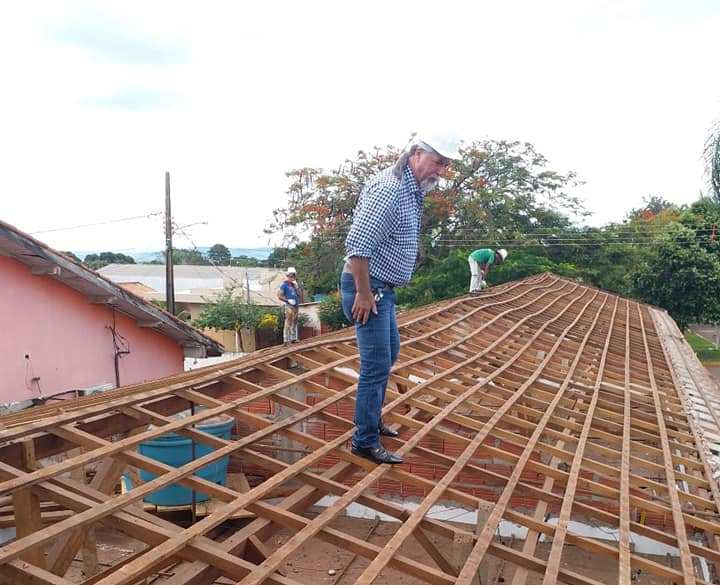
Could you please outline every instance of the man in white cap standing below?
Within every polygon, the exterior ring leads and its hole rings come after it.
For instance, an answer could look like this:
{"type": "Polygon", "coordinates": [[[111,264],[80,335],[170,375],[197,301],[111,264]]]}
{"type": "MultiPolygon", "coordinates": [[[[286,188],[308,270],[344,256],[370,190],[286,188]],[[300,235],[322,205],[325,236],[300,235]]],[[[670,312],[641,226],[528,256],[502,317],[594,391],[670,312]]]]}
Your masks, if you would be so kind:
{"type": "Polygon", "coordinates": [[[352,452],[377,463],[399,464],[403,462],[402,458],[386,450],[380,442],[380,436],[398,437],[397,431],[383,424],[381,412],[390,371],[398,356],[400,341],[395,315],[395,287],[407,284],[412,276],[416,261],[425,192],[434,186],[453,159],[459,158],[456,141],[442,140],[421,140],[414,138],[395,165],[377,174],[366,183],[360,195],[354,214],[353,223],[346,240],[346,263],[341,276],[342,308],[349,321],[354,322],[360,359],[360,369],[354,420],[356,427],[352,440],[352,452]]]}
{"type": "Polygon", "coordinates": [[[287,345],[298,341],[298,329],[299,297],[297,281],[297,274],[294,267],[289,267],[286,273],[286,277],[282,284],[280,285],[277,296],[285,305],[285,314],[283,336],[284,345],[287,345]]]}

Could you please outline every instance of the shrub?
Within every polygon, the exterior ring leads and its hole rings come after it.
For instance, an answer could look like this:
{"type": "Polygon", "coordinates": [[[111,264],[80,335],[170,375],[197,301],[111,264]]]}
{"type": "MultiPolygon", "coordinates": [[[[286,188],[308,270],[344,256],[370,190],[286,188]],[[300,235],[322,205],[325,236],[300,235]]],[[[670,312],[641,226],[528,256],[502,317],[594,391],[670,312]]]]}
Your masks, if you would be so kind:
{"type": "Polygon", "coordinates": [[[339,293],[332,293],[320,302],[319,313],[320,322],[332,330],[338,330],[351,325],[343,313],[339,293]]]}
{"type": "Polygon", "coordinates": [[[279,324],[280,320],[277,314],[265,313],[260,320],[258,324],[258,329],[277,329],[279,324]]]}

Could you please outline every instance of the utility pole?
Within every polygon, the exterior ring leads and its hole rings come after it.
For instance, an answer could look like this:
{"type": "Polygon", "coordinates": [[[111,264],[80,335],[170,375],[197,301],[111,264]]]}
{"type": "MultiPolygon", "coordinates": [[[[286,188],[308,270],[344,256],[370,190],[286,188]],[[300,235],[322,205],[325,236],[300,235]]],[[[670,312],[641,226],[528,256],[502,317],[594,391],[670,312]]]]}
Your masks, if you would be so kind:
{"type": "Polygon", "coordinates": [[[165,252],[166,276],[166,305],[167,309],[171,314],[175,315],[174,277],[172,254],[172,221],[170,191],[170,177],[169,172],[165,172],[165,236],[166,248],[165,252]]]}

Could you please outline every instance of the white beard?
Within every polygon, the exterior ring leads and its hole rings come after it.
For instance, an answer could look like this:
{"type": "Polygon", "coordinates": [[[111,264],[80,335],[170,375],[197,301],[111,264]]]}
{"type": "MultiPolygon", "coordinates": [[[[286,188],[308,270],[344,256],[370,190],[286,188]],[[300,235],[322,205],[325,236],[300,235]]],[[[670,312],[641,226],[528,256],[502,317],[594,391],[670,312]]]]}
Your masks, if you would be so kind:
{"type": "Polygon", "coordinates": [[[436,187],[439,182],[439,177],[431,177],[426,179],[419,184],[420,189],[425,193],[426,193],[436,187]]]}

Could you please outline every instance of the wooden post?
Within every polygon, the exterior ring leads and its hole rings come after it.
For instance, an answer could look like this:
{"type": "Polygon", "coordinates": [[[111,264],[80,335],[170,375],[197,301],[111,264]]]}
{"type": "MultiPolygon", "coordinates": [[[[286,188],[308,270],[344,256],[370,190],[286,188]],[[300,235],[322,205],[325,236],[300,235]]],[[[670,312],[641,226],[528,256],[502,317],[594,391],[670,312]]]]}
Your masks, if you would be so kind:
{"type": "MultiPolygon", "coordinates": [[[[467,559],[474,547],[475,540],[471,535],[455,533],[453,541],[453,564],[458,573],[460,573],[467,559]]],[[[479,536],[484,528],[492,510],[492,506],[481,502],[477,510],[476,535],[479,536]]],[[[483,561],[471,583],[474,585],[488,585],[489,579],[488,565],[487,561],[483,561]]]]}
{"type": "MultiPolygon", "coordinates": [[[[276,440],[278,451],[276,455],[277,459],[291,464],[296,462],[304,456],[300,451],[304,449],[304,445],[290,439],[285,435],[281,433],[276,440]]],[[[306,399],[306,394],[304,389],[300,384],[295,384],[281,391],[280,394],[284,395],[299,402],[305,403],[306,399]]],[[[280,421],[296,414],[296,410],[276,403],[275,420],[280,421]]],[[[302,428],[301,432],[304,432],[305,423],[302,423],[302,428]]]]}
{"type": "Polygon", "coordinates": [[[96,539],[95,526],[90,526],[85,532],[82,544],[83,574],[85,578],[90,578],[97,574],[99,567],[97,551],[97,543],[96,539]]]}
{"type": "Polygon", "coordinates": [[[165,232],[166,248],[165,252],[166,270],[166,307],[168,312],[175,315],[174,276],[172,253],[173,246],[172,237],[173,228],[172,227],[171,201],[170,194],[170,177],[169,172],[165,172],[165,232]]]}
{"type": "MultiPolygon", "coordinates": [[[[493,507],[491,504],[486,504],[481,502],[478,506],[476,528],[476,535],[479,536],[487,523],[493,507]]],[[[476,576],[479,585],[489,585],[489,571],[487,555],[478,568],[477,577],[476,576]]]]}
{"type": "MultiPolygon", "coordinates": [[[[82,550],[83,566],[83,574],[89,578],[98,573],[98,561],[94,526],[87,530],[83,529],[75,531],[70,535],[56,541],[49,550],[48,557],[48,570],[57,575],[65,575],[78,550],[82,550]]],[[[112,494],[116,484],[125,469],[125,464],[112,458],[108,458],[101,463],[90,486],[106,494],[112,494]]],[[[71,477],[75,480],[84,482],[84,469],[71,471],[71,477]]]]}
{"type": "MultiPolygon", "coordinates": [[[[14,492],[12,496],[14,509],[16,534],[18,539],[25,537],[42,530],[41,505],[40,498],[32,492],[30,487],[24,487],[14,492]]],[[[33,439],[22,441],[22,463],[24,470],[29,472],[37,469],[33,439]]],[[[43,546],[38,546],[21,554],[20,559],[41,568],[45,569],[45,556],[43,546]]]]}
{"type": "MultiPolygon", "coordinates": [[[[82,556],[83,566],[82,573],[85,578],[89,578],[95,575],[98,571],[98,565],[97,546],[95,534],[95,526],[91,525],[79,532],[80,546],[82,556]]],[[[75,545],[70,547],[64,547],[59,551],[58,565],[55,567],[63,566],[64,570],[62,574],[66,572],[79,546],[75,545]],[[66,559],[63,558],[63,553],[68,554],[72,549],[72,556],[66,559]]],[[[81,484],[85,484],[86,476],[86,471],[84,465],[71,471],[70,474],[71,478],[81,484]]],[[[69,453],[70,457],[82,454],[86,449],[80,448],[69,453]]],[[[65,543],[69,544],[74,540],[71,536],[65,543]]]]}
{"type": "MultiPolygon", "coordinates": [[[[470,535],[456,533],[454,536],[452,550],[453,564],[458,574],[460,573],[469,555],[473,548],[474,540],[470,535]]],[[[472,585],[477,585],[475,580],[472,585]]]]}

